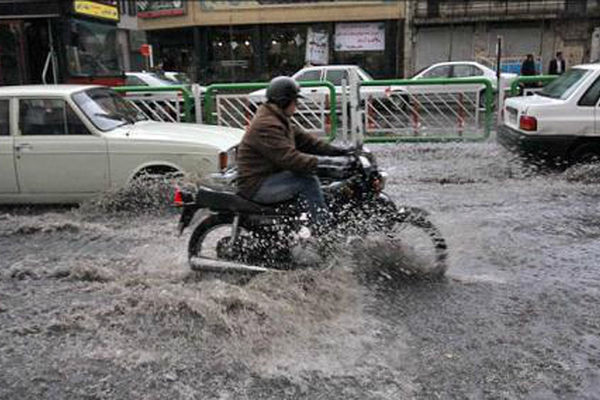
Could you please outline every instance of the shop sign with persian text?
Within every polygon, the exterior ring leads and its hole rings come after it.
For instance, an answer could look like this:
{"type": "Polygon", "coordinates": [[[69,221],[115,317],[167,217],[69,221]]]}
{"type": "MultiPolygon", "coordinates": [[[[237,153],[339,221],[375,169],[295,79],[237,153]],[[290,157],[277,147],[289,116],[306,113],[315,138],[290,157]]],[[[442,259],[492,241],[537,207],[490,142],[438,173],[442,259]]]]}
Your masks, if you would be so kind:
{"type": "Polygon", "coordinates": [[[385,23],[337,23],[335,31],[335,51],[381,51],[385,50],[385,23]]]}

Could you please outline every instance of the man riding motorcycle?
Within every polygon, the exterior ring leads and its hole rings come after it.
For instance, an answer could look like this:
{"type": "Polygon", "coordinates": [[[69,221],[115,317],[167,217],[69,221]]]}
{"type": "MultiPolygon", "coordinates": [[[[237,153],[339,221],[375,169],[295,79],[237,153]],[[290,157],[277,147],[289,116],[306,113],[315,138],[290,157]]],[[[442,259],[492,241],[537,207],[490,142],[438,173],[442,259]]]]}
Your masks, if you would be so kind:
{"type": "Polygon", "coordinates": [[[326,156],[342,156],[350,154],[351,150],[334,146],[305,132],[290,120],[296,110],[297,99],[301,97],[299,84],[292,78],[281,76],[273,79],[266,91],[267,103],[260,106],[238,147],[237,157],[238,173],[238,194],[260,204],[275,204],[298,198],[305,203],[313,223],[322,224],[326,221],[327,207],[318,178],[314,174],[319,166],[331,163],[331,158],[326,156]]]}

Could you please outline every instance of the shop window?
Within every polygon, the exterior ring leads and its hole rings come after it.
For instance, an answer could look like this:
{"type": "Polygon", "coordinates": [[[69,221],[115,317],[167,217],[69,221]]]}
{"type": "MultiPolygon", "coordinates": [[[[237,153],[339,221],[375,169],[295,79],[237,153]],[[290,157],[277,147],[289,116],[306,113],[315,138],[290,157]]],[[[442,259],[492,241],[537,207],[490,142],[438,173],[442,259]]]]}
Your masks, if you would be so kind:
{"type": "Polygon", "coordinates": [[[260,45],[253,38],[253,28],[243,27],[218,28],[212,32],[209,49],[212,54],[212,60],[207,75],[214,81],[219,81],[240,82],[253,80],[255,73],[255,49],[260,45]]]}
{"type": "Polygon", "coordinates": [[[90,134],[86,127],[79,118],[65,101],[60,99],[25,99],[19,101],[19,126],[21,134],[25,136],[36,135],[75,135],[90,134]]]}
{"type": "Polygon", "coordinates": [[[0,100],[0,136],[5,136],[10,135],[9,112],[9,100],[0,100]]]}
{"type": "Polygon", "coordinates": [[[25,83],[25,73],[24,68],[25,66],[23,49],[22,23],[0,22],[0,86],[5,85],[15,85],[25,83]]]}
{"type": "MultiPolygon", "coordinates": [[[[281,75],[291,76],[299,70],[303,68],[305,64],[306,49],[307,25],[280,25],[271,27],[267,30],[263,31],[263,42],[265,50],[267,70],[268,74],[265,78],[281,75]]],[[[304,80],[320,80],[320,76],[314,79],[301,79],[304,80]]]]}
{"type": "Polygon", "coordinates": [[[111,76],[120,75],[122,69],[119,61],[117,41],[116,39],[117,31],[116,26],[107,24],[71,19],[69,27],[69,42],[66,47],[67,58],[69,73],[73,76],[111,76]]]}

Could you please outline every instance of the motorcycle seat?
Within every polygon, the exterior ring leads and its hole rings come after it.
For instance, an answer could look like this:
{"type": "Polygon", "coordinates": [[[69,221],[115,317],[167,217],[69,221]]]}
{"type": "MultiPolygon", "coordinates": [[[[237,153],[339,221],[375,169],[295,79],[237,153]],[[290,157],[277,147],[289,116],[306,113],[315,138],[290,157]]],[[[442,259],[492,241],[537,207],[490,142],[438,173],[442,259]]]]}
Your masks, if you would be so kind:
{"type": "Polygon", "coordinates": [[[269,214],[274,212],[274,208],[253,202],[233,192],[227,191],[217,190],[207,187],[199,187],[196,197],[196,201],[197,205],[216,211],[226,211],[246,213],[257,214],[269,214]]]}

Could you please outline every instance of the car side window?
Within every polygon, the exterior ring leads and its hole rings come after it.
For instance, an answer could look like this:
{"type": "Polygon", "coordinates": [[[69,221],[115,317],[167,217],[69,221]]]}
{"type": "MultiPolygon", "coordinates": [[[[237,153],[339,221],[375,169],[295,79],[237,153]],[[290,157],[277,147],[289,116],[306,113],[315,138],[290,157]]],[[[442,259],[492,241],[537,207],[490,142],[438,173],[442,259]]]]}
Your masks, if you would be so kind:
{"type": "Polygon", "coordinates": [[[320,81],[321,71],[317,70],[311,70],[303,73],[294,79],[299,82],[304,81],[320,81]]]}
{"type": "Polygon", "coordinates": [[[471,65],[455,65],[453,69],[453,77],[458,77],[456,78],[464,77],[468,77],[479,76],[483,75],[483,71],[471,65]]]}
{"type": "Polygon", "coordinates": [[[347,83],[349,80],[348,75],[348,71],[344,69],[336,69],[334,70],[328,70],[326,73],[326,80],[330,82],[335,86],[341,86],[343,78],[344,79],[345,79],[347,83]]]}
{"type": "Polygon", "coordinates": [[[135,76],[128,76],[127,75],[125,84],[128,86],[148,86],[146,83],[139,78],[135,76]]]}
{"type": "Polygon", "coordinates": [[[445,78],[449,77],[450,73],[450,67],[451,66],[447,65],[446,66],[442,66],[436,67],[425,73],[422,77],[423,78],[445,78]]]}
{"type": "Polygon", "coordinates": [[[0,100],[0,136],[6,136],[10,135],[9,101],[7,100],[0,100]]]}
{"type": "Polygon", "coordinates": [[[25,136],[38,135],[75,135],[90,134],[90,133],[64,99],[21,99],[19,102],[19,127],[21,134],[25,136]]]}
{"type": "Polygon", "coordinates": [[[579,106],[597,106],[600,96],[600,78],[598,78],[587,90],[581,98],[578,103],[579,106]]]}

